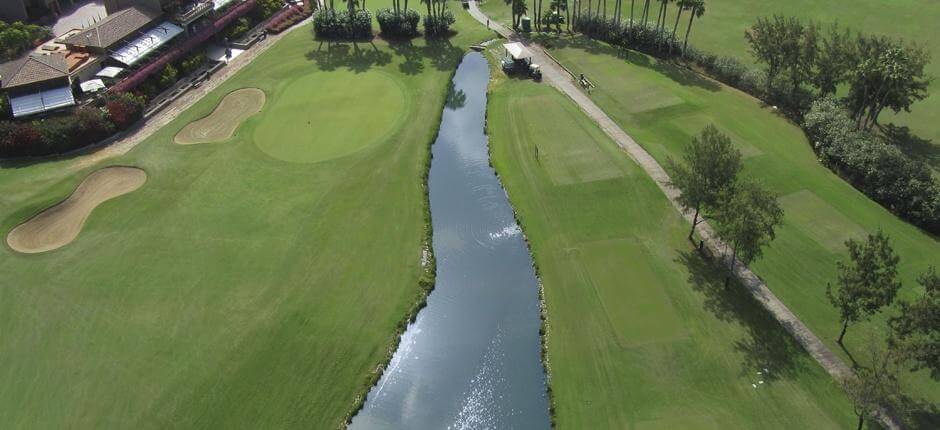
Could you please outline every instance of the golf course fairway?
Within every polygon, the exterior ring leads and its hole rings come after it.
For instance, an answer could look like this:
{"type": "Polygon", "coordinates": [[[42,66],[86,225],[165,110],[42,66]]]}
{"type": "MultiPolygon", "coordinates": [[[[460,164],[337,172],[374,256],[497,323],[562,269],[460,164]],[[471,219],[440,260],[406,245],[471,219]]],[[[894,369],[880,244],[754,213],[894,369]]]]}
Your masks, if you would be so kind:
{"type": "Polygon", "coordinates": [[[71,159],[4,165],[0,172],[0,228],[5,234],[42,210],[66,198],[90,173],[106,165],[135,165],[148,172],[146,186],[94,209],[74,242],[54,251],[26,256],[4,246],[0,251],[0,417],[4,428],[337,428],[371,386],[374,373],[397,343],[396,331],[424,294],[420,284],[426,201],[423,182],[448,83],[467,46],[486,39],[487,31],[460,13],[451,39],[425,41],[422,37],[393,47],[380,39],[364,43],[322,43],[313,39],[309,23],[290,33],[245,68],[127,154],[78,170],[71,159]],[[188,124],[211,114],[226,95],[241,88],[258,88],[268,95],[262,112],[248,118],[225,144],[178,145],[173,137],[188,124]],[[340,86],[349,91],[387,91],[357,103],[335,104],[327,86],[340,86]],[[381,130],[351,142],[340,138],[358,133],[358,119],[381,118],[381,130]],[[326,111],[345,120],[312,129],[293,123],[326,111]],[[269,116],[285,113],[287,104],[299,111],[282,122],[278,133],[268,128],[269,116]],[[256,141],[259,136],[280,138],[278,143],[256,141]],[[407,59],[396,50],[408,49],[407,59]]]}
{"type": "Polygon", "coordinates": [[[842,390],[758,303],[741,291],[723,288],[722,269],[698,256],[685,238],[687,225],[648,176],[566,97],[546,85],[499,76],[491,86],[488,127],[493,162],[506,187],[527,236],[543,283],[548,325],[546,342],[557,428],[562,429],[607,428],[667,429],[780,428],[843,428],[853,424],[852,408],[842,390]]]}
{"type": "MultiPolygon", "coordinates": [[[[855,189],[818,162],[806,138],[798,127],[748,95],[686,70],[632,51],[625,54],[606,44],[575,36],[552,39],[551,54],[576,74],[585,73],[597,86],[590,97],[660,163],[679,158],[685,145],[709,123],[729,135],[742,153],[745,173],[759,180],[778,195],[785,217],[775,239],[752,268],[778,297],[835,352],[849,363],[853,357],[864,365],[870,335],[883,340],[889,310],[851,327],[845,341],[848,355],[835,342],[840,330],[839,315],[826,298],[826,285],[837,279],[836,262],[847,258],[844,241],[883,229],[900,258],[899,273],[904,286],[898,296],[910,300],[920,293],[916,278],[938,260],[940,241],[900,219],[855,189]]],[[[903,375],[903,384],[910,395],[932,402],[940,401],[940,385],[922,373],[903,375]]]]}

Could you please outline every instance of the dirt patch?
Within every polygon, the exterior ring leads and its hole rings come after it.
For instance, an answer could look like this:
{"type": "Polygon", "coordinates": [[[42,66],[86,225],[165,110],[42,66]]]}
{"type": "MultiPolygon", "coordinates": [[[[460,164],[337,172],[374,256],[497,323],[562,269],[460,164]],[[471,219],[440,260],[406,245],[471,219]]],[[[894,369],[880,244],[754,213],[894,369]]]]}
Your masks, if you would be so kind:
{"type": "Polygon", "coordinates": [[[108,167],[90,174],[67,199],[43,211],[12,230],[7,237],[7,243],[14,250],[23,253],[38,253],[57,249],[71,242],[77,237],[90,213],[99,205],[108,200],[136,190],[145,183],[147,176],[142,169],[131,167],[108,167]]]}
{"type": "Polygon", "coordinates": [[[262,90],[254,88],[244,88],[232,92],[225,96],[216,108],[210,115],[186,125],[174,138],[176,143],[185,145],[216,142],[223,141],[232,137],[239,125],[250,117],[260,112],[265,103],[266,97],[262,90]]]}

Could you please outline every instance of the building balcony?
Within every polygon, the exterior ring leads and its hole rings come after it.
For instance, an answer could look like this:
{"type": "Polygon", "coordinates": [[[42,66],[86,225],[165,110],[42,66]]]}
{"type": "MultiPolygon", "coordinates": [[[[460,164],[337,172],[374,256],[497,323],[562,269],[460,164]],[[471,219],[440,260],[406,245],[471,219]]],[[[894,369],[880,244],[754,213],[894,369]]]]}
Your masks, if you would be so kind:
{"type": "Polygon", "coordinates": [[[213,10],[214,6],[212,1],[200,1],[181,6],[179,11],[173,15],[175,20],[177,20],[180,24],[187,25],[213,10]]]}

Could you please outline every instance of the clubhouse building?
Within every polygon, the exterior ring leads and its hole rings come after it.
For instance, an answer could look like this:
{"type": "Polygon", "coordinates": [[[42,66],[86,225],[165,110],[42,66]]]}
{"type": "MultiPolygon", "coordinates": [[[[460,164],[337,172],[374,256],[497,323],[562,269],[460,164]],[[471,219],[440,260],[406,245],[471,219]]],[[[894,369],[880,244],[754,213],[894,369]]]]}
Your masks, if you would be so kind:
{"type": "MultiPolygon", "coordinates": [[[[152,73],[141,69],[147,69],[149,64],[160,62],[162,56],[169,56],[168,51],[196,48],[196,46],[179,47],[176,39],[192,39],[193,34],[200,33],[201,39],[221,29],[212,27],[218,16],[242,3],[253,3],[235,11],[240,15],[255,5],[253,0],[201,0],[191,1],[155,0],[107,0],[108,16],[85,29],[73,29],[43,44],[35,50],[18,59],[0,65],[0,88],[8,97],[14,118],[22,118],[76,105],[79,96],[106,88],[106,83],[115,84],[127,77],[152,73]]],[[[225,22],[230,22],[231,17],[226,17],[225,22]]],[[[11,0],[0,0],[3,4],[11,0]]]]}

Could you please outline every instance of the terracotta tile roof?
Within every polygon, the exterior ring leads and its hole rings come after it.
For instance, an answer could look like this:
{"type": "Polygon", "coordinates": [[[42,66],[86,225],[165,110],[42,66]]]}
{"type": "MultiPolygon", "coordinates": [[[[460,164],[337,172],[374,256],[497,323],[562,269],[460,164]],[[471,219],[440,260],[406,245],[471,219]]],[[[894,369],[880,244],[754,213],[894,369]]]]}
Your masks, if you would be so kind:
{"type": "Polygon", "coordinates": [[[68,37],[63,40],[64,44],[90,47],[107,48],[144,27],[159,17],[162,13],[140,6],[132,6],[109,15],[104,19],[91,27],[68,37]]]}
{"type": "Polygon", "coordinates": [[[0,83],[4,89],[22,86],[45,81],[68,77],[69,67],[64,53],[54,53],[45,55],[37,54],[31,54],[10,62],[0,65],[0,83]]]}

